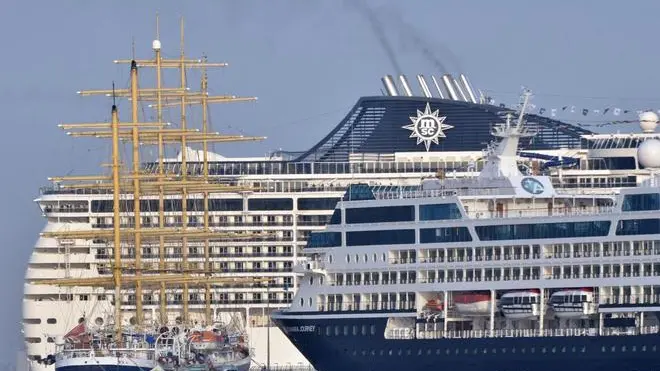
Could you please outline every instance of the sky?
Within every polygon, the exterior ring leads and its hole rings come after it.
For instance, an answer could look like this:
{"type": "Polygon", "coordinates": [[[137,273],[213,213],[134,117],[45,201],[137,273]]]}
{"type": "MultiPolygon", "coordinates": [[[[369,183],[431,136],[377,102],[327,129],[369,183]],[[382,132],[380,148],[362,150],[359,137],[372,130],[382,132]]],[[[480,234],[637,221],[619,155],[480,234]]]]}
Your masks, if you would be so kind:
{"type": "MultiPolygon", "coordinates": [[[[128,65],[114,65],[111,60],[131,57],[134,43],[137,58],[150,58],[155,31],[155,13],[160,13],[160,36],[165,56],[179,56],[179,17],[185,18],[186,54],[230,63],[229,67],[208,73],[211,93],[259,97],[257,102],[213,106],[210,119],[214,130],[268,137],[260,142],[216,146],[216,151],[229,156],[262,156],[275,149],[301,150],[309,148],[339,122],[360,96],[381,95],[381,76],[402,71],[411,81],[416,74],[466,73],[474,86],[492,96],[497,103],[515,104],[523,86],[533,90],[536,108],[558,108],[563,120],[592,124],[621,118],[592,114],[597,108],[660,109],[658,66],[660,62],[656,28],[660,1],[567,0],[543,1],[440,0],[372,1],[345,0],[213,1],[56,1],[5,0],[0,18],[0,40],[3,52],[0,61],[0,104],[3,126],[0,150],[5,161],[0,190],[5,199],[0,216],[0,288],[6,303],[0,310],[0,362],[12,362],[22,345],[20,330],[23,279],[28,259],[44,220],[34,202],[48,176],[91,173],[109,157],[108,143],[69,138],[55,126],[61,123],[107,121],[111,102],[107,97],[82,98],[74,93],[79,90],[128,86],[128,65]],[[565,106],[578,108],[574,114],[560,111],[565,106]],[[582,107],[591,110],[589,116],[581,116],[582,107]]],[[[129,103],[119,101],[120,116],[129,117],[129,103]]],[[[190,87],[198,88],[199,72],[189,73],[190,87]]],[[[175,73],[165,76],[166,86],[179,84],[175,73]]],[[[606,130],[630,131],[635,125],[617,125],[606,130]]],[[[149,70],[141,74],[141,84],[152,80],[149,70]]],[[[154,113],[144,106],[144,118],[152,118],[154,113]]],[[[177,123],[175,112],[165,118],[177,123]]],[[[190,120],[198,123],[199,114],[190,120]]]]}

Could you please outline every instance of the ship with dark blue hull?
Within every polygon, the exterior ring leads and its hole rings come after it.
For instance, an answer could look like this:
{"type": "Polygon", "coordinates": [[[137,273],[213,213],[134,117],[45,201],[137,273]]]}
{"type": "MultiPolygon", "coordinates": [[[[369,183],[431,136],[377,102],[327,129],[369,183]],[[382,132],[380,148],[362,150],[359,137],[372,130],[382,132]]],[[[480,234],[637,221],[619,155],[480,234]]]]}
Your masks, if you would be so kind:
{"type": "MultiPolygon", "coordinates": [[[[522,174],[516,161],[519,142],[536,134],[525,126],[524,111],[530,95],[527,91],[516,119],[510,115],[491,132],[500,141],[486,150],[484,167],[477,177],[449,178],[442,174],[422,180],[420,187],[374,187],[363,183],[351,184],[337,205],[326,229],[310,233],[305,250],[309,259],[295,268],[303,276],[290,308],[274,313],[271,318],[315,368],[321,371],[389,371],[435,369],[473,371],[653,371],[660,370],[660,186],[660,141],[649,135],[637,148],[636,158],[650,177],[639,185],[618,191],[556,190],[548,177],[536,173],[522,174]]],[[[447,127],[434,111],[427,106],[408,127],[421,142],[439,137],[447,127]]],[[[659,117],[650,111],[641,115],[642,128],[655,128],[659,117]]]]}

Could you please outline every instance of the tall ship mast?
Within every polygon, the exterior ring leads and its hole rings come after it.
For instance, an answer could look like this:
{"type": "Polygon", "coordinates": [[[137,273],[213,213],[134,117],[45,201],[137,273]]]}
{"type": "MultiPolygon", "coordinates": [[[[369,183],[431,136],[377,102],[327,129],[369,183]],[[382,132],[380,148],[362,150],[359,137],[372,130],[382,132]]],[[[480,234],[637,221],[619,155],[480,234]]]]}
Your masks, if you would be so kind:
{"type": "MultiPolygon", "coordinates": [[[[278,328],[271,326],[269,312],[289,306],[301,281],[293,266],[307,259],[304,247],[311,232],[323,229],[349,185],[359,181],[384,190],[403,190],[420,186],[424,179],[437,176],[460,179],[477,175],[486,165],[483,145],[491,140],[491,125],[517,109],[494,105],[462,74],[416,77],[419,89],[404,76],[383,76],[384,91],[360,97],[328,134],[302,151],[277,150],[265,156],[227,157],[213,151],[214,140],[204,140],[204,122],[209,133],[213,133],[209,103],[248,100],[228,95],[213,98],[199,92],[210,89],[206,83],[198,92],[187,91],[191,73],[203,72],[204,58],[190,59],[177,50],[172,61],[163,57],[158,34],[151,60],[135,60],[142,85],[151,71],[155,76],[153,87],[138,86],[138,109],[153,110],[154,118],[139,117],[139,121],[176,125],[142,126],[138,128],[138,167],[142,178],[133,176],[132,146],[123,158],[119,208],[122,230],[122,289],[125,294],[121,312],[129,328],[133,322],[147,324],[169,322],[208,324],[209,318],[230,322],[237,317],[246,327],[255,365],[289,366],[310,363],[278,328]],[[267,277],[268,284],[229,283],[222,287],[179,283],[183,278],[193,282],[206,269],[229,276],[251,279],[267,277]],[[411,118],[428,109],[431,113],[422,131],[411,130],[411,118]],[[203,230],[218,231],[239,236],[207,241],[203,230]],[[150,276],[179,274],[175,282],[148,282],[150,276]],[[209,191],[204,181],[206,174],[210,184],[227,187],[209,191]],[[137,214],[142,221],[135,232],[133,224],[137,214]],[[132,249],[137,236],[143,249],[132,249]],[[192,116],[202,119],[202,125],[193,124],[192,116]],[[183,202],[183,181],[188,202],[183,202]],[[176,153],[166,151],[174,146],[176,153]]],[[[112,177],[93,176],[72,181],[53,178],[35,200],[46,223],[35,244],[26,272],[22,325],[30,368],[35,371],[53,371],[48,356],[55,354],[59,337],[77,326],[80,320],[91,326],[112,321],[114,283],[110,283],[115,260],[109,228],[113,227],[112,177]],[[97,278],[103,287],[69,281],[67,285],[36,284],[44,280],[97,278]],[[80,232],[80,238],[63,238],[62,232],[80,232]]],[[[543,115],[527,114],[527,122],[538,135],[522,139],[515,161],[525,174],[547,175],[557,190],[587,193],[616,192],[639,184],[649,176],[637,159],[637,146],[646,139],[659,137],[654,131],[658,119],[648,112],[643,134],[601,134],[543,115]]],[[[120,120],[120,143],[133,144],[132,112],[119,106],[121,114],[131,114],[120,120]]],[[[305,125],[317,125],[317,118],[282,127],[296,135],[306,132],[305,125]]],[[[131,95],[129,86],[114,91],[120,103],[131,95]]],[[[81,95],[114,94],[108,88],[102,92],[87,91],[81,95]]],[[[273,122],[291,120],[284,113],[273,122]]],[[[132,59],[117,61],[130,67],[132,59]]],[[[62,128],[73,133],[85,128],[62,128]]],[[[110,140],[110,133],[99,135],[110,140]]]]}
{"type": "MultiPolygon", "coordinates": [[[[187,338],[188,332],[198,328],[200,337],[205,328],[219,322],[218,313],[212,313],[210,294],[228,284],[248,287],[268,285],[265,279],[233,277],[213,270],[209,264],[209,246],[220,241],[241,241],[246,235],[209,227],[209,194],[250,191],[249,187],[238,186],[209,180],[207,155],[202,158],[202,174],[191,174],[187,167],[186,148],[191,143],[201,144],[205,154],[209,143],[263,140],[263,138],[221,134],[209,131],[207,116],[208,104],[252,100],[257,98],[238,98],[231,96],[209,96],[206,68],[225,67],[226,63],[208,63],[205,58],[198,60],[186,59],[183,49],[183,20],[181,26],[181,53],[178,59],[161,58],[161,44],[158,39],[153,42],[154,60],[118,60],[114,63],[130,63],[130,88],[82,91],[80,95],[112,95],[111,122],[68,124],[59,125],[71,136],[111,139],[111,175],[68,176],[52,178],[61,188],[98,194],[111,194],[110,207],[113,215],[89,230],[71,230],[65,225],[58,230],[43,232],[43,237],[53,239],[60,243],[104,245],[108,263],[99,263],[97,277],[47,279],[31,281],[32,285],[53,285],[77,289],[88,287],[101,290],[106,294],[114,313],[104,316],[103,307],[87,315],[97,317],[92,321],[82,313],[77,326],[63,336],[53,334],[54,343],[62,349],[41,359],[41,363],[63,369],[88,370],[93,363],[97,369],[116,368],[150,370],[160,361],[167,363],[163,356],[178,351],[177,367],[194,360],[190,351],[200,339],[187,338]],[[180,145],[183,160],[179,172],[166,171],[163,166],[165,146],[180,145]],[[159,168],[152,172],[143,171],[140,164],[140,149],[144,146],[157,146],[159,168]],[[138,67],[156,67],[157,88],[139,89],[138,67]],[[178,68],[181,72],[180,87],[162,88],[161,73],[162,68],[178,68]],[[173,128],[162,120],[162,107],[179,106],[181,114],[180,128],[173,128]],[[191,93],[186,84],[186,69],[202,68],[201,91],[191,93]],[[190,128],[187,123],[186,106],[202,105],[202,129],[190,128]],[[181,206],[181,221],[172,225],[165,225],[165,204],[178,201],[181,206]],[[154,122],[139,119],[139,101],[155,102],[158,120],[154,122]],[[115,100],[119,97],[128,97],[131,103],[131,121],[121,123],[115,100]],[[192,291],[205,298],[203,316],[190,316],[189,303],[192,291]],[[132,148],[131,167],[120,168],[120,142],[129,142],[132,148]],[[182,296],[180,315],[173,318],[168,309],[167,296],[172,293],[182,296]],[[187,208],[190,203],[202,205],[203,223],[190,222],[187,208]],[[143,304],[145,292],[158,297],[158,311],[145,311],[143,304]],[[181,245],[180,259],[165,261],[165,249],[173,243],[181,245]],[[189,245],[203,245],[204,261],[190,262],[189,245]],[[169,346],[183,327],[185,334],[179,350],[163,346],[158,354],[157,341],[169,346]],[[159,255],[143,257],[143,251],[155,245],[159,255]],[[151,216],[144,218],[141,208],[157,205],[157,210],[144,210],[151,216]],[[130,315],[123,307],[128,298],[130,315]],[[130,361],[122,364],[122,356],[130,361]],[[173,333],[169,327],[176,326],[173,333]]],[[[228,334],[216,327],[211,327],[213,345],[223,349],[228,334]]],[[[246,371],[250,364],[249,349],[245,348],[242,352],[246,371]]],[[[205,360],[197,364],[216,369],[215,359],[205,360]]],[[[255,232],[248,237],[254,238],[268,237],[269,233],[255,232]]],[[[193,349],[195,357],[202,354],[202,349],[193,349]]],[[[203,341],[207,349],[210,342],[207,335],[203,341]]],[[[216,363],[232,362],[226,357],[216,363]]]]}

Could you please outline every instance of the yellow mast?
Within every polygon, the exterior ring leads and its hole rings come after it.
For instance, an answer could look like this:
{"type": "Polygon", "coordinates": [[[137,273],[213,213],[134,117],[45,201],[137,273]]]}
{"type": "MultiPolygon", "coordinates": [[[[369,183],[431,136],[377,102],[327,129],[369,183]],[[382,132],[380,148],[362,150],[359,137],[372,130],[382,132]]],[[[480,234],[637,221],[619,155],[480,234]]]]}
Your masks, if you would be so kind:
{"type": "MultiPolygon", "coordinates": [[[[201,90],[202,96],[202,132],[205,137],[208,133],[208,116],[206,99],[208,88],[207,74],[206,67],[203,67],[202,72],[201,90]]],[[[209,324],[212,322],[211,299],[211,292],[210,285],[207,285],[205,289],[205,315],[206,323],[209,324]]],[[[208,145],[207,140],[202,141],[203,149],[203,180],[208,183],[208,177],[209,173],[208,166],[208,145]]],[[[203,194],[204,220],[204,231],[209,232],[209,208],[208,201],[209,192],[205,191],[203,194]]],[[[209,239],[204,239],[204,268],[207,272],[211,272],[210,261],[210,252],[209,239]]],[[[207,62],[206,56],[203,57],[204,63],[207,62]]]]}
{"type": "MultiPolygon", "coordinates": [[[[138,176],[139,172],[139,152],[138,113],[138,76],[137,65],[134,60],[131,64],[130,76],[132,116],[132,145],[133,153],[132,157],[133,163],[133,174],[134,220],[135,235],[134,240],[135,260],[137,269],[135,273],[138,278],[141,274],[140,268],[141,266],[142,247],[140,231],[141,225],[140,200],[140,181],[138,176]]],[[[141,282],[138,280],[135,287],[136,313],[136,324],[141,327],[143,314],[142,305],[142,291],[141,282]]]]}
{"type": "Polygon", "coordinates": [[[121,341],[122,331],[122,310],[121,305],[122,301],[121,290],[122,279],[121,262],[121,247],[120,224],[120,210],[119,203],[120,199],[119,190],[119,149],[118,126],[119,122],[117,108],[115,104],[112,105],[112,122],[111,129],[113,134],[112,143],[112,168],[114,188],[113,189],[113,235],[114,239],[113,244],[114,261],[113,272],[115,291],[114,297],[115,307],[115,319],[116,341],[121,341]]]}
{"type": "MultiPolygon", "coordinates": [[[[184,21],[182,16],[180,22],[180,87],[185,90],[186,84],[186,76],[184,48],[184,21]]],[[[181,167],[182,177],[185,182],[187,176],[187,149],[186,134],[181,135],[181,167]]],[[[182,295],[183,307],[183,315],[182,321],[187,324],[189,320],[189,286],[184,282],[182,295]]],[[[185,186],[182,191],[182,228],[185,232],[188,222],[187,207],[188,195],[185,186]]],[[[188,239],[184,235],[182,242],[182,268],[185,276],[188,269],[188,239]]],[[[186,127],[186,94],[181,95],[181,128],[185,133],[186,127]]]]}

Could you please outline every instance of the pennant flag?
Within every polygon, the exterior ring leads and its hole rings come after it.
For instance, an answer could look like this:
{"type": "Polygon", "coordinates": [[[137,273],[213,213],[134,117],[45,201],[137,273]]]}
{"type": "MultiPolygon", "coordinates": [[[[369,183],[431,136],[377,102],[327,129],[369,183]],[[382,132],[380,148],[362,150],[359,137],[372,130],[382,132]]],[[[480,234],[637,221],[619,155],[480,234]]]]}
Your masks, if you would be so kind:
{"type": "Polygon", "coordinates": [[[605,108],[603,111],[603,115],[604,115],[611,109],[609,108],[605,108]]]}
{"type": "Polygon", "coordinates": [[[577,108],[575,106],[571,106],[571,108],[570,112],[573,113],[575,112],[575,108],[577,108]]]}
{"type": "Polygon", "coordinates": [[[539,113],[540,114],[542,115],[546,110],[545,108],[540,108],[539,113]]]}
{"type": "Polygon", "coordinates": [[[557,109],[553,108],[552,110],[551,108],[551,116],[554,117],[556,116],[557,109]]]}
{"type": "Polygon", "coordinates": [[[564,106],[563,108],[562,106],[562,111],[565,111],[568,107],[569,106],[564,106]]]}
{"type": "Polygon", "coordinates": [[[613,113],[616,116],[620,115],[621,111],[621,109],[619,108],[614,108],[613,113]]]}
{"type": "Polygon", "coordinates": [[[582,112],[582,113],[585,117],[587,115],[589,110],[587,109],[583,109],[582,112]]]}

